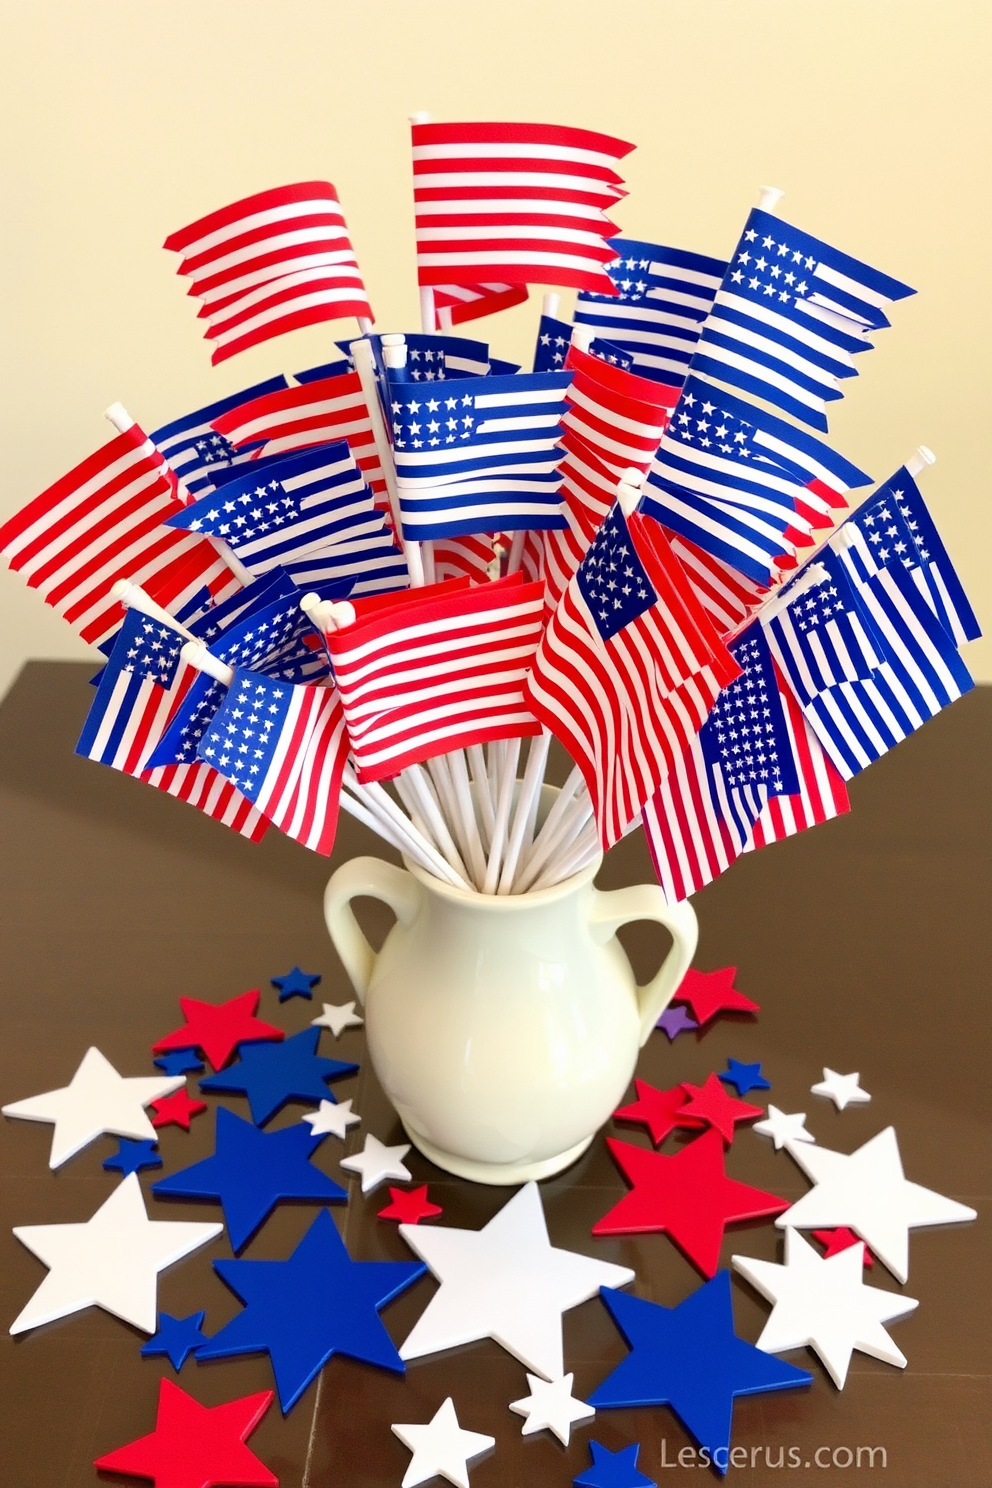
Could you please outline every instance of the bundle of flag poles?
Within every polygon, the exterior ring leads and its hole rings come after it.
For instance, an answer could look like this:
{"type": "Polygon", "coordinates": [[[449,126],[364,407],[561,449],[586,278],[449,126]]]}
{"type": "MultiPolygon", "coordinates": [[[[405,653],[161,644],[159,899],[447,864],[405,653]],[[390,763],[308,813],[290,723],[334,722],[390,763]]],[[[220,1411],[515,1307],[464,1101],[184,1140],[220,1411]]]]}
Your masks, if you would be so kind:
{"type": "Polygon", "coordinates": [[[585,129],[531,124],[434,123],[421,114],[411,125],[420,324],[418,332],[378,334],[336,188],[318,180],[279,187],[223,207],[168,236],[218,362],[303,326],[357,317],[327,363],[250,386],[145,433],[119,403],[106,412],[116,435],[0,527],[7,563],[104,656],[77,752],[179,797],[255,841],[272,825],[318,853],[330,853],[343,807],[423,870],[459,890],[508,895],[544,889],[591,868],[620,837],[642,826],[666,897],[682,901],[748,853],[847,811],[845,782],[973,685],[958,650],[980,630],[917,483],[934,456],[923,446],[880,486],[827,442],[827,414],[908,286],[783,220],[776,190],[765,188],[727,260],[621,236],[608,214],[625,195],[619,167],[632,145],[585,129]],[[547,285],[529,371],[452,328],[526,300],[530,284],[547,285]],[[551,736],[563,742],[576,766],[559,792],[543,787],[551,736]],[[573,320],[560,318],[561,289],[575,291],[573,320]]]}

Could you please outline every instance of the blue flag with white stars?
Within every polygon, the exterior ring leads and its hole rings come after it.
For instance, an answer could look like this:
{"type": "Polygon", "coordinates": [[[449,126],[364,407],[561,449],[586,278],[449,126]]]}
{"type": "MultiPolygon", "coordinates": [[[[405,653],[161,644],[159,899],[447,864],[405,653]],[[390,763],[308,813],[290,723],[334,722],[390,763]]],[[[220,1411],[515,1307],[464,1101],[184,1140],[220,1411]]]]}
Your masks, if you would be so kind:
{"type": "Polygon", "coordinates": [[[619,507],[615,505],[605,519],[576,571],[576,582],[602,640],[607,641],[637,619],[654,605],[658,596],[642,563],[619,507]]]}
{"type": "Polygon", "coordinates": [[[97,689],[76,748],[76,753],[102,763],[116,765],[142,727],[147,706],[173,687],[181,661],[180,653],[187,639],[172,627],[148,618],[136,610],[128,610],[107,663],[100,675],[97,689]]]}
{"type": "Polygon", "coordinates": [[[561,371],[564,366],[570,343],[572,328],[571,324],[547,315],[541,315],[536,341],[533,365],[533,372],[561,371]]]}
{"type": "Polygon", "coordinates": [[[867,678],[880,662],[878,633],[841,561],[827,548],[793,585],[781,592],[775,613],[763,624],[776,660],[800,703],[809,702],[822,691],[841,682],[867,678]]]}
{"type": "Polygon", "coordinates": [[[165,458],[191,496],[197,497],[212,491],[216,472],[246,462],[257,445],[250,445],[238,451],[212,427],[211,421],[247,402],[287,387],[287,380],[282,374],[189,413],[152,431],[148,437],[165,458]]]}

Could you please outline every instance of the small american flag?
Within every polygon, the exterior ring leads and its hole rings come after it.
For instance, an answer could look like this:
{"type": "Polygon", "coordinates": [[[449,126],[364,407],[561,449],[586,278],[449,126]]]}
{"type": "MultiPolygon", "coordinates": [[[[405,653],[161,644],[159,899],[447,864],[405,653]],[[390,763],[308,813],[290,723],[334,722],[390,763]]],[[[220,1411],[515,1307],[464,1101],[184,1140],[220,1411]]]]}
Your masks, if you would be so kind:
{"type": "Polygon", "coordinates": [[[527,689],[528,700],[543,724],[557,734],[581,768],[592,799],[602,844],[610,847],[636,817],[704,721],[721,688],[739,670],[691,594],[659,531],[636,513],[628,521],[615,504],[565,590],[542,639],[527,689]]]}
{"type": "Polygon", "coordinates": [[[340,697],[335,686],[292,685],[251,671],[239,671],[198,746],[199,757],[226,777],[257,810],[289,836],[322,855],[331,853],[338,817],[341,782],[348,751],[340,697]]]}
{"type": "Polygon", "coordinates": [[[214,489],[214,476],[217,470],[250,458],[254,446],[248,445],[239,451],[214,426],[213,421],[241,406],[287,387],[286,377],[280,375],[190,412],[150,432],[149,437],[165,458],[179,479],[181,488],[191,500],[214,489]]]}
{"type": "Polygon", "coordinates": [[[471,744],[538,734],[541,728],[524,700],[524,683],[540,638],[543,603],[540,585],[509,578],[478,587],[459,582],[410,593],[359,612],[357,622],[326,637],[341,696],[357,772],[361,780],[374,781],[394,774],[409,764],[471,744]]]}
{"type": "Polygon", "coordinates": [[[412,134],[418,277],[421,286],[479,285],[483,275],[506,284],[544,283],[613,292],[605,267],[616,255],[608,240],[618,231],[605,214],[625,192],[616,165],[634,146],[608,136],[581,129],[538,124],[460,123],[414,124],[412,134]]]}
{"type": "Polygon", "coordinates": [[[200,317],[207,320],[206,338],[215,343],[211,361],[216,364],[267,339],[300,327],[351,316],[373,318],[335,188],[328,182],[310,181],[268,190],[221,208],[170,235],[163,246],[182,255],[178,272],[191,279],[190,293],[202,301],[200,317]]]}
{"type": "Polygon", "coordinates": [[[646,474],[656,453],[678,399],[678,390],[628,372],[576,347],[570,347],[565,367],[574,374],[567,395],[569,407],[564,420],[565,428],[583,440],[607,467],[619,474],[633,466],[646,474]]]}

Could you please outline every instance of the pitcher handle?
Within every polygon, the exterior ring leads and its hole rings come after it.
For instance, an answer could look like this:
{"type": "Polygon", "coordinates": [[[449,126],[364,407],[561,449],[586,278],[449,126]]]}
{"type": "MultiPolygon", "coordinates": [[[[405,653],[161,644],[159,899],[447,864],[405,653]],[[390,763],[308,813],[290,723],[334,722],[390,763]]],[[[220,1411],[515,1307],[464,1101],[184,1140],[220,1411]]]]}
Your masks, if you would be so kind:
{"type": "Polygon", "coordinates": [[[354,897],[368,897],[380,900],[391,908],[402,925],[411,924],[420,908],[423,892],[414,877],[405,870],[373,857],[359,857],[346,862],[331,876],[324,894],[324,914],[331,940],[343,964],[360,1003],[364,1004],[377,956],[360,927],[350,906],[354,897]]]}
{"type": "Polygon", "coordinates": [[[690,966],[698,940],[698,921],[689,902],[669,905],[660,886],[643,884],[612,891],[594,891],[596,896],[589,922],[597,939],[605,943],[623,924],[644,920],[655,921],[668,929],[674,939],[672,947],[653,979],[637,989],[638,1006],[641,1018],[640,1047],[646,1042],[660,1015],[667,1006],[690,966]]]}

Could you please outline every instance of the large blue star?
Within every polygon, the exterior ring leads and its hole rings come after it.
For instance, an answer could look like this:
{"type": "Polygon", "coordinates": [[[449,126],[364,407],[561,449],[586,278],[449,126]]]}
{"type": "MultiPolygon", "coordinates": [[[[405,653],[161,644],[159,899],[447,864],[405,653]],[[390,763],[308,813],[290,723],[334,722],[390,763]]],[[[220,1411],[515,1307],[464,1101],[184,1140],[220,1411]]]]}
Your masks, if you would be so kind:
{"type": "Polygon", "coordinates": [[[771,1089],[770,1082],[763,1076],[761,1063],[747,1064],[728,1057],[728,1069],[717,1076],[720,1080],[735,1087],[739,1097],[743,1098],[751,1089],[771,1089]]]}
{"type": "Polygon", "coordinates": [[[657,1488],[656,1482],[639,1471],[636,1466],[640,1444],[633,1444],[615,1453],[611,1452],[596,1440],[590,1440],[589,1445],[593,1460],[591,1467],[573,1479],[574,1488],[657,1488]]]}
{"type": "Polygon", "coordinates": [[[253,1121],[261,1127],[288,1101],[318,1102],[322,1099],[336,1099],[326,1086],[327,1080],[357,1072],[359,1065],[322,1057],[315,1054],[321,1029],[310,1027],[283,1042],[247,1043],[238,1045],[239,1060],[231,1066],[199,1082],[201,1091],[210,1092],[232,1091],[245,1094],[249,1101],[253,1121]]]}
{"type": "Polygon", "coordinates": [[[349,1255],[328,1209],[322,1210],[292,1255],[286,1260],[217,1260],[215,1270],[245,1304],[245,1309],[196,1352],[198,1359],[222,1358],[245,1353],[269,1352],[283,1412],[287,1414],[326,1362],[337,1353],[403,1374],[405,1367],[377,1311],[398,1295],[427,1269],[422,1262],[356,1262],[349,1255]]]}
{"type": "Polygon", "coordinates": [[[167,1355],[176,1371],[180,1370],[188,1354],[197,1350],[206,1340],[201,1330],[205,1315],[203,1310],[180,1319],[161,1312],[158,1317],[158,1330],[141,1349],[141,1357],[167,1355]]]}
{"type": "Polygon", "coordinates": [[[601,1288],[601,1295],[632,1351],[587,1399],[597,1409],[668,1404],[722,1474],[727,1471],[734,1397],[811,1384],[811,1374],[763,1352],[734,1334],[729,1272],[723,1269],[673,1309],[611,1289],[601,1288]]]}
{"type": "Polygon", "coordinates": [[[239,1251],[280,1200],[310,1200],[320,1203],[346,1199],[348,1191],[311,1164],[309,1158],[324,1138],[317,1136],[303,1123],[267,1133],[221,1106],[216,1112],[216,1139],[214,1155],[155,1183],[152,1192],[157,1196],[216,1199],[221,1203],[233,1250],[239,1251]]]}
{"type": "Polygon", "coordinates": [[[322,980],[320,974],[308,974],[296,965],[288,973],[280,977],[271,977],[271,983],[279,989],[279,1002],[281,1003],[294,996],[299,996],[312,1000],[312,988],[322,980]]]}
{"type": "Polygon", "coordinates": [[[105,1170],[118,1170],[125,1176],[145,1168],[163,1166],[163,1160],[156,1149],[157,1144],[154,1139],[134,1140],[118,1138],[118,1152],[105,1159],[102,1165],[105,1170]]]}

